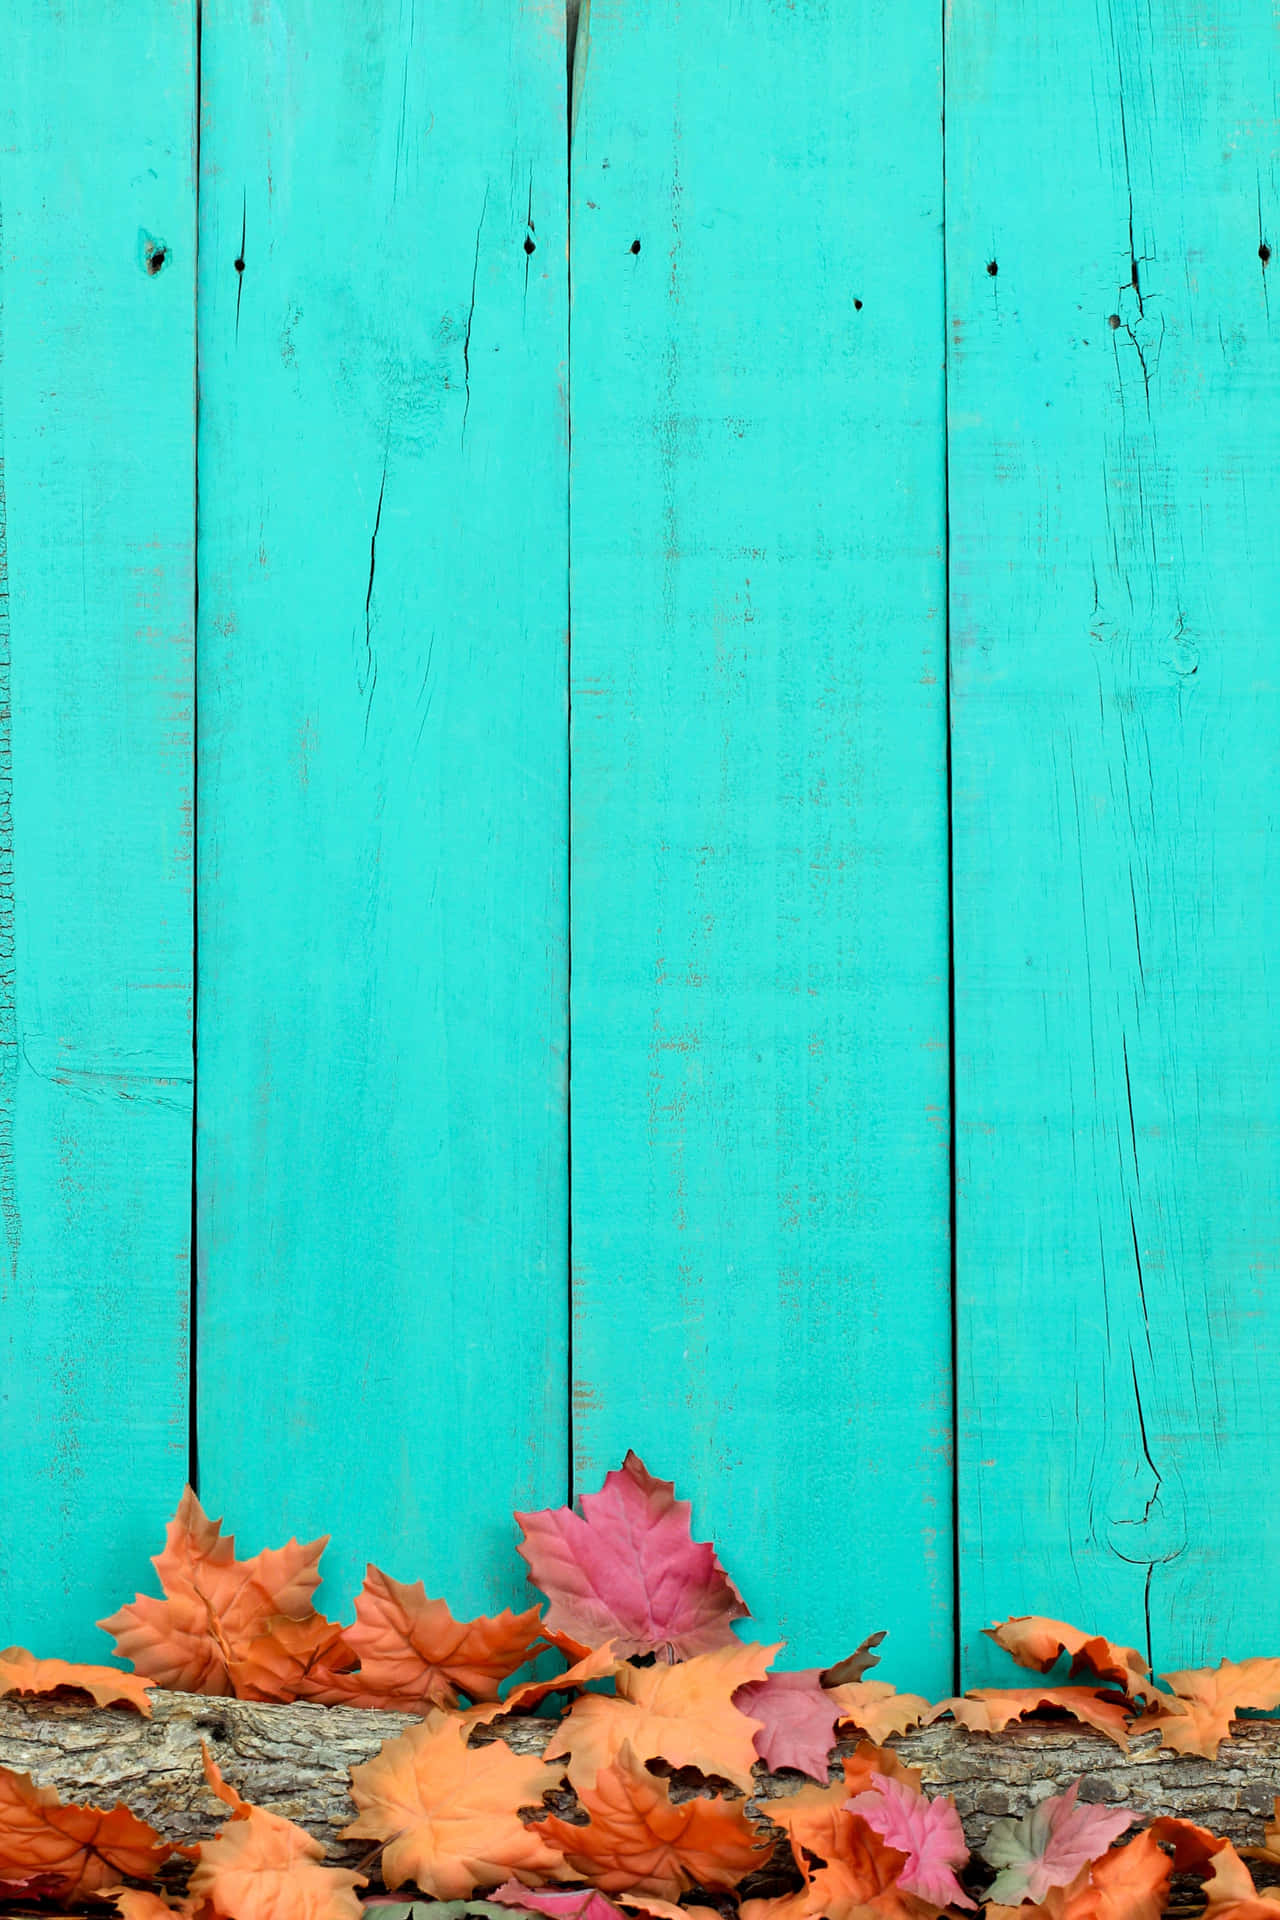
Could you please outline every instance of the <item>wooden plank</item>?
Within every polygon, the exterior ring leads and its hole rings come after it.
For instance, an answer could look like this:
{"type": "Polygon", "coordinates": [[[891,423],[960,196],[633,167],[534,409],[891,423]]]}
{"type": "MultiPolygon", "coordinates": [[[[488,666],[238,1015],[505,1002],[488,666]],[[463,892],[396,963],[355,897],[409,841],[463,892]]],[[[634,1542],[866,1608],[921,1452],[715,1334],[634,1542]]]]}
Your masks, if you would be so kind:
{"type": "Polygon", "coordinates": [[[726,0],[694,15],[675,0],[596,0],[579,40],[572,249],[573,1110],[575,1453],[578,1486],[588,1487],[632,1445],[695,1500],[699,1530],[714,1537],[767,1635],[786,1634],[790,1660],[830,1659],[871,1628],[893,1628],[895,1678],[945,1690],[951,1675],[949,1209],[939,13],[930,0],[789,9],[764,0],[726,0]]]}
{"type": "Polygon", "coordinates": [[[329,1604],[344,1605],[369,1556],[406,1579],[422,1573],[462,1608],[524,1592],[510,1508],[560,1501],[566,1483],[566,443],[563,410],[566,301],[563,11],[538,0],[481,0],[465,9],[212,0],[204,7],[201,244],[199,991],[199,1379],[201,1492],[249,1544],[332,1529],[329,1604]]]}
{"type": "Polygon", "coordinates": [[[1280,1347],[1279,1031],[1269,975],[1276,961],[1280,728],[1276,642],[1280,431],[1273,402],[1280,371],[1266,260],[1278,185],[1271,0],[1209,0],[1202,7],[1040,0],[1032,7],[976,4],[953,12],[946,59],[955,838],[962,1609],[971,1680],[988,1670],[977,1630],[997,1614],[1038,1609],[1102,1626],[1171,1665],[1264,1650],[1280,1627],[1271,1569],[1278,1530],[1259,1491],[1278,1428],[1270,1363],[1280,1347]]]}
{"type": "Polygon", "coordinates": [[[103,1657],[93,1620],[124,1594],[186,1472],[190,1196],[194,306],[194,54],[190,8],[156,0],[50,7],[24,0],[7,19],[0,124],[0,1392],[0,1616],[4,1635],[63,1655],[103,1657]]]}

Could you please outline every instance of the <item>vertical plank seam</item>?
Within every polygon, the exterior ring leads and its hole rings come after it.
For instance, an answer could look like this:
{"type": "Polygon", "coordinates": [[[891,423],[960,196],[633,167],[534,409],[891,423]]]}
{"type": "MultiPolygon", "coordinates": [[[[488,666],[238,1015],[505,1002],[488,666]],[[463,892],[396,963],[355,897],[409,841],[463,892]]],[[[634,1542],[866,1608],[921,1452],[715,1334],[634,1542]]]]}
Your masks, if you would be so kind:
{"type": "Polygon", "coordinates": [[[954,876],[954,804],[952,751],[953,718],[952,703],[949,375],[950,344],[947,257],[946,100],[947,0],[940,0],[940,111],[943,428],[944,703],[945,726],[947,887],[948,1159],[951,1376],[951,1495],[953,1687],[957,1695],[963,1690],[962,1663],[960,1496],[960,1421],[957,1223],[956,994],[954,876]]]}
{"type": "Polygon", "coordinates": [[[565,426],[566,448],[566,632],[565,636],[566,732],[566,892],[565,925],[566,978],[565,1077],[566,1225],[566,1365],[565,1388],[566,1447],[566,1503],[572,1508],[575,1498],[575,1412],[573,1192],[573,843],[572,544],[573,528],[572,499],[573,393],[572,354],[573,285],[572,241],[573,227],[573,133],[577,39],[582,9],[578,0],[566,0],[565,149],[566,185],[565,426]]]}
{"type": "MultiPolygon", "coordinates": [[[[18,1279],[21,1225],[17,1202],[15,1163],[15,1127],[19,1049],[18,1044],[14,872],[10,598],[7,547],[7,502],[5,460],[3,386],[0,382],[0,1209],[7,1252],[8,1277],[15,1287],[18,1279]]],[[[3,300],[0,296],[0,377],[4,367],[3,300]]],[[[3,211],[0,207],[0,272],[3,276],[3,211]]]]}
{"type": "Polygon", "coordinates": [[[199,642],[200,560],[199,537],[199,441],[200,437],[199,302],[201,215],[202,42],[203,22],[202,0],[195,0],[193,167],[194,177],[193,370],[192,680],[191,794],[192,798],[191,933],[191,1090],[190,1199],[188,1300],[188,1482],[199,1493],[198,1321],[199,1303],[198,1189],[197,1184],[198,1118],[199,893],[199,642]]]}

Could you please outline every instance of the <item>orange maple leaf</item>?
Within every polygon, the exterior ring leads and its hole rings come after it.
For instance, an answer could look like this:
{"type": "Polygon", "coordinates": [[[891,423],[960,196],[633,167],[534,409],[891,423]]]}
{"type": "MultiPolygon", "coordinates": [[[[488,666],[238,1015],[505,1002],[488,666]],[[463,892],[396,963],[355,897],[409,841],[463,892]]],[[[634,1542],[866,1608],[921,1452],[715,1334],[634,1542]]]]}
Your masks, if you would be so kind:
{"type": "Polygon", "coordinates": [[[568,1772],[576,1790],[591,1786],[627,1742],[641,1762],[660,1758],[673,1767],[694,1766],[707,1775],[721,1777],[750,1792],[756,1758],[755,1736],[760,1723],[733,1705],[733,1693],[743,1685],[762,1678],[778,1648],[736,1642],[678,1663],[638,1668],[625,1664],[618,1669],[616,1697],[589,1693],[579,1697],[564,1719],[548,1758],[568,1757],[568,1772]]]}
{"type": "Polygon", "coordinates": [[[600,1769],[593,1787],[578,1789],[578,1797],[590,1817],[587,1826],[571,1825],[553,1816],[543,1823],[548,1839],[561,1849],[570,1874],[587,1878],[601,1891],[623,1895],[648,1894],[674,1901],[687,1887],[730,1888],[768,1855],[769,1846],[747,1818],[741,1802],[697,1797],[673,1805],[668,1783],[651,1775],[625,1741],[612,1761],[600,1769]]]}
{"type": "Polygon", "coordinates": [[[900,1734],[919,1724],[929,1711],[930,1703],[922,1696],[898,1693],[890,1683],[881,1681],[861,1681],[828,1689],[838,1715],[837,1725],[853,1725],[878,1744],[894,1734],[900,1734]]]}
{"type": "Polygon", "coordinates": [[[497,1700],[499,1683],[541,1650],[540,1611],[536,1606],[518,1614],[506,1609],[496,1617],[457,1621],[444,1601],[428,1598],[422,1581],[401,1584],[370,1565],[355,1604],[357,1623],[344,1630],[344,1642],[359,1657],[359,1671],[337,1679],[324,1697],[329,1704],[344,1702],[384,1708],[456,1707],[460,1690],[476,1700],[497,1700]]]}
{"type": "Polygon", "coordinates": [[[995,1689],[975,1689],[961,1698],[950,1698],[937,1703],[928,1714],[925,1724],[932,1724],[945,1714],[951,1714],[958,1724],[972,1731],[993,1733],[1003,1731],[1010,1722],[1047,1709],[1063,1712],[1100,1732],[1127,1752],[1132,1710],[1126,1701],[1088,1688],[1063,1688],[995,1689]]]}
{"type": "Polygon", "coordinates": [[[190,1882],[192,1901],[203,1901],[220,1920],[360,1920],[363,1908],[353,1889],[368,1883],[363,1875],[325,1864],[323,1844],[287,1819],[246,1802],[223,1778],[202,1742],[205,1776],[213,1792],[231,1809],[231,1817],[212,1839],[201,1842],[190,1882]]]}
{"type": "Polygon", "coordinates": [[[143,1594],[98,1624],[116,1639],[117,1652],[159,1684],[178,1690],[215,1694],[234,1693],[233,1667],[247,1656],[251,1643],[272,1631],[278,1619],[321,1622],[311,1602],[319,1578],[318,1563],[328,1536],[305,1545],[292,1540],[282,1549],[265,1550],[243,1563],[235,1559],[233,1537],[220,1538],[220,1522],[209,1520],[189,1486],[168,1528],[165,1550],[153,1559],[164,1593],[162,1601],[143,1594]]]}
{"type": "Polygon", "coordinates": [[[516,1810],[536,1805],[562,1778],[562,1770],[533,1757],[517,1755],[500,1742],[478,1748],[467,1746],[468,1729],[461,1719],[433,1710],[422,1721],[386,1743],[372,1760],[352,1768],[351,1796],[360,1812],[343,1836],[386,1841],[381,1873],[390,1888],[411,1882],[441,1900],[464,1898],[476,1888],[513,1877],[535,1884],[562,1866],[560,1854],[548,1843],[547,1823],[525,1824],[516,1810]]]}
{"type": "MultiPolygon", "coordinates": [[[[592,1679],[612,1677],[620,1670],[611,1641],[596,1649],[580,1648],[572,1665],[565,1671],[547,1680],[531,1680],[518,1683],[507,1695],[503,1705],[505,1712],[525,1712],[539,1704],[552,1693],[580,1691],[592,1679]]],[[[575,1644],[560,1635],[547,1635],[548,1639],[563,1652],[569,1652],[575,1644]]]]}
{"type": "Polygon", "coordinates": [[[16,1694],[42,1696],[66,1689],[88,1693],[98,1706],[127,1705],[135,1708],[145,1717],[151,1717],[151,1707],[148,1694],[155,1682],[106,1666],[69,1663],[58,1659],[37,1659],[24,1648],[12,1647],[0,1652],[0,1695],[16,1694]]]}
{"type": "Polygon", "coordinates": [[[228,1662],[228,1671],[236,1697],[285,1703],[300,1699],[335,1705],[347,1697],[340,1689],[351,1676],[345,1670],[355,1665],[355,1655],[341,1627],[316,1613],[300,1620],[277,1616],[267,1632],[251,1640],[241,1656],[228,1662]]]}
{"type": "Polygon", "coordinates": [[[824,1787],[808,1786],[768,1801],[761,1810],[787,1834],[795,1863],[802,1873],[809,1873],[809,1854],[828,1862],[842,1856],[852,1857],[853,1835],[865,1825],[846,1810],[851,1796],[875,1788],[885,1776],[898,1779],[918,1794],[922,1792],[922,1773],[905,1765],[894,1752],[863,1741],[843,1762],[843,1777],[824,1787]]]}
{"type": "Polygon", "coordinates": [[[847,1810],[850,1795],[871,1789],[888,1775],[920,1794],[922,1777],[919,1771],[905,1767],[895,1754],[864,1741],[844,1762],[844,1778],[823,1788],[807,1787],[767,1803],[767,1816],[787,1833],[794,1860],[806,1882],[799,1894],[742,1903],[741,1920],[862,1920],[868,1912],[884,1916],[884,1920],[919,1920],[940,1910],[898,1885],[898,1877],[907,1864],[907,1855],[890,1846],[867,1822],[847,1810]]]}
{"type": "Polygon", "coordinates": [[[149,1879],[175,1850],[120,1803],[109,1811],[90,1806],[64,1805],[53,1788],[36,1785],[29,1775],[0,1766],[0,1879],[18,1881],[56,1877],[60,1897],[70,1901],[115,1885],[125,1876],[149,1879]]]}
{"type": "Polygon", "coordinates": [[[1230,1735],[1232,1718],[1241,1709],[1269,1711],[1280,1705],[1280,1658],[1257,1657],[1236,1664],[1223,1660],[1216,1669],[1185,1670],[1160,1676],[1173,1690],[1174,1699],[1157,1698],[1151,1710],[1134,1725],[1138,1731],[1157,1727],[1163,1745],[1184,1753],[1215,1759],[1221,1742],[1230,1735]]]}
{"type": "Polygon", "coordinates": [[[1099,1635],[1090,1635],[1063,1622],[1036,1616],[1021,1616],[1005,1620],[984,1631],[1021,1665],[1043,1673],[1049,1671],[1064,1653],[1071,1657],[1070,1676],[1086,1672],[1096,1679],[1117,1684],[1127,1695],[1152,1690],[1148,1665],[1140,1651],[1114,1643],[1099,1635]]]}

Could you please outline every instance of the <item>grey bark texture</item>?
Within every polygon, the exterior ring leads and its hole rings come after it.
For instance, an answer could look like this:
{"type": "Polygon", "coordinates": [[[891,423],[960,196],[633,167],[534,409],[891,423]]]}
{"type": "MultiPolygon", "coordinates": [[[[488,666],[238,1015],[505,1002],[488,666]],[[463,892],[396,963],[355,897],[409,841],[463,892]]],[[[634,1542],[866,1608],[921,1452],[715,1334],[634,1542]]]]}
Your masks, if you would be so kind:
{"type": "MultiPolygon", "coordinates": [[[[58,1700],[0,1699],[0,1765],[30,1773],[68,1801],[110,1806],[120,1799],[170,1841],[191,1841],[210,1834],[226,1816],[204,1782],[200,1747],[204,1740],[226,1778],[248,1799],[294,1820],[325,1843],[333,1862],[352,1865],[368,1852],[367,1843],[340,1840],[340,1829],[355,1816],[347,1790],[349,1769],[411,1723],[415,1716],[364,1709],[268,1704],[156,1691],[150,1721],[132,1712],[58,1700]]],[[[941,1725],[892,1740],[903,1761],[922,1770],[928,1790],[954,1795],[971,1847],[978,1849],[994,1818],[1023,1811],[1079,1778],[1082,1798],[1132,1808],[1139,1821],[1161,1813],[1187,1816],[1240,1843],[1258,1842],[1280,1789],[1280,1721],[1238,1721],[1217,1762],[1209,1762],[1160,1749],[1153,1733],[1136,1738],[1128,1755],[1089,1730],[1039,1726],[988,1737],[941,1725]]],[[[517,1752],[539,1752],[548,1744],[555,1722],[515,1717],[476,1738],[502,1737],[517,1752]]],[[[755,1803],[766,1816],[769,1800],[806,1783],[800,1775],[759,1769],[755,1803]]]]}

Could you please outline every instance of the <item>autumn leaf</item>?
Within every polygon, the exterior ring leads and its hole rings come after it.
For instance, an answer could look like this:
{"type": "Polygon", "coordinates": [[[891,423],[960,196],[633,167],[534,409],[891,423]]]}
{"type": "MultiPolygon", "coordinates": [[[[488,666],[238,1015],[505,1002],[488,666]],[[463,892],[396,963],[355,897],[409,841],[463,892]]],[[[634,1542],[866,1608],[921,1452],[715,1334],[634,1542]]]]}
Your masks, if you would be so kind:
{"type": "Polygon", "coordinates": [[[220,1523],[207,1519],[193,1491],[188,1487],[168,1528],[165,1550],[153,1559],[165,1596],[161,1601],[143,1594],[98,1625],[114,1637],[118,1654],[159,1684],[177,1690],[215,1694],[234,1693],[233,1666],[246,1657],[254,1641],[271,1632],[279,1619],[320,1622],[311,1602],[319,1578],[318,1563],[328,1537],[304,1545],[292,1540],[282,1549],[265,1550],[244,1563],[235,1559],[233,1537],[220,1537],[220,1523]]]}
{"type": "Polygon", "coordinates": [[[1020,1819],[1005,1818],[994,1821],[982,1850],[989,1863],[1000,1869],[988,1893],[988,1899],[1009,1904],[1042,1900],[1051,1887],[1068,1887],[1085,1865],[1106,1852],[1114,1840],[1132,1824],[1134,1814],[1095,1805],[1078,1805],[1078,1783],[1073,1783],[1064,1794],[1046,1799],[1020,1819]]]}
{"type": "Polygon", "coordinates": [[[123,1876],[144,1879],[151,1878],[175,1850],[121,1804],[108,1811],[91,1806],[64,1805],[53,1787],[37,1786],[29,1775],[0,1766],[0,1879],[22,1882],[55,1875],[59,1896],[68,1901],[117,1885],[123,1876]]]}
{"type": "MultiPolygon", "coordinates": [[[[613,1651],[612,1642],[595,1649],[580,1649],[571,1666],[559,1674],[545,1680],[530,1680],[518,1683],[506,1696],[503,1706],[506,1712],[527,1712],[553,1693],[580,1691],[590,1680],[615,1676],[619,1665],[613,1651]]],[[[551,1641],[565,1651],[573,1644],[557,1634],[551,1641]]]]}
{"type": "Polygon", "coordinates": [[[516,1614],[507,1609],[495,1617],[458,1622],[443,1600],[427,1598],[423,1582],[400,1583],[370,1564],[355,1603],[356,1623],[343,1630],[345,1643],[359,1659],[359,1671],[336,1679],[325,1698],[327,1704],[349,1703],[381,1708],[419,1711],[428,1706],[457,1707],[460,1691],[477,1700],[497,1700],[499,1683],[541,1649],[538,1608],[516,1614]]]}
{"type": "Polygon", "coordinates": [[[733,1694],[733,1705],[761,1723],[754,1740],[755,1751],[771,1770],[790,1768],[804,1773],[816,1781],[826,1781],[830,1753],[835,1741],[835,1728],[840,1709],[832,1695],[822,1687],[819,1668],[806,1671],[770,1673],[764,1679],[746,1683],[733,1694]]]}
{"type": "Polygon", "coordinates": [[[569,1774],[575,1788],[589,1787],[627,1742],[640,1760],[662,1759],[673,1767],[691,1766],[750,1790],[759,1722],[736,1708],[733,1698],[744,1686],[761,1679],[779,1646],[763,1647],[734,1640],[732,1644],[672,1665],[658,1664],[642,1668],[625,1665],[618,1669],[616,1696],[585,1693],[574,1704],[563,1721],[547,1759],[567,1757],[569,1774]]]}
{"type": "Polygon", "coordinates": [[[1044,1673],[1049,1671],[1064,1653],[1070,1656],[1070,1678],[1085,1672],[1101,1681],[1114,1683],[1132,1698],[1134,1694],[1153,1691],[1148,1665],[1140,1652],[1094,1635],[1089,1635],[1065,1623],[1036,1616],[1020,1616],[1001,1622],[984,1631],[1020,1665],[1044,1673]]]}
{"type": "Polygon", "coordinates": [[[490,1895],[491,1901],[498,1906],[546,1916],[548,1920],[620,1920],[620,1909],[595,1888],[575,1889],[563,1888],[532,1890],[516,1882],[506,1882],[490,1895]]]}
{"type": "Polygon", "coordinates": [[[877,1744],[918,1725],[930,1711],[930,1703],[920,1695],[898,1693],[890,1683],[878,1681],[865,1681],[829,1689],[830,1696],[837,1709],[837,1726],[855,1726],[877,1744]]]}
{"type": "Polygon", "coordinates": [[[1083,1884],[1067,1891],[1060,1908],[1060,1920],[1159,1920],[1165,1906],[1173,1864],[1161,1849],[1149,1829],[1122,1846],[1113,1848],[1092,1864],[1082,1876],[1083,1884]]]}
{"type": "Polygon", "coordinates": [[[56,1659],[38,1659],[21,1647],[11,1647],[0,1652],[0,1696],[12,1694],[43,1696],[67,1689],[88,1693],[99,1707],[118,1705],[134,1707],[145,1717],[151,1717],[149,1690],[155,1683],[140,1676],[107,1666],[75,1664],[56,1659]]]}
{"type": "Polygon", "coordinates": [[[888,1920],[918,1920],[938,1908],[902,1887],[898,1876],[907,1867],[907,1855],[890,1846],[874,1828],[850,1811],[850,1794],[881,1788],[890,1779],[912,1798],[921,1796],[920,1773],[903,1765],[896,1755],[865,1742],[843,1762],[844,1779],[824,1788],[808,1787],[767,1802],[768,1818],[787,1833],[793,1858],[806,1883],[799,1894],[743,1903],[740,1920],[866,1920],[867,1910],[888,1920]]]}
{"type": "Polygon", "coordinates": [[[205,1777],[213,1793],[231,1809],[231,1817],[213,1838],[201,1842],[190,1882],[191,1899],[204,1902],[220,1920],[359,1920],[363,1908],[353,1889],[367,1884],[365,1876],[325,1864],[322,1844],[286,1818],[246,1802],[224,1778],[202,1741],[205,1777]]]}
{"type": "Polygon", "coordinates": [[[769,1846],[747,1819],[741,1802],[697,1797],[673,1805],[667,1783],[646,1771],[639,1756],[625,1742],[612,1762],[600,1770],[593,1787],[578,1789],[578,1796],[589,1817],[587,1826],[572,1825],[553,1816],[543,1824],[549,1840],[561,1849],[570,1872],[591,1880],[603,1893],[650,1894],[674,1901],[687,1887],[730,1888],[769,1855],[769,1846]]]}
{"type": "Polygon", "coordinates": [[[618,1659],[654,1651],[664,1658],[686,1659],[733,1642],[732,1621],[749,1613],[710,1544],[693,1542],[690,1525],[691,1504],[675,1499],[673,1483],[653,1478],[633,1451],[628,1453],[621,1469],[608,1473],[601,1492],[581,1497],[581,1516],[568,1507],[515,1515],[525,1535],[519,1549],[530,1568],[530,1580],[548,1596],[547,1624],[592,1647],[612,1639],[618,1659]]]}
{"type": "Polygon", "coordinates": [[[900,1887],[937,1906],[957,1905],[972,1908],[976,1905],[956,1880],[955,1870],[968,1862],[969,1852],[954,1802],[949,1797],[926,1798],[888,1775],[874,1788],[851,1797],[846,1810],[864,1821],[887,1845],[907,1858],[897,1877],[900,1887]]]}
{"type": "Polygon", "coordinates": [[[856,1829],[853,1817],[848,1810],[851,1796],[879,1788],[887,1777],[898,1781],[908,1792],[918,1795],[922,1792],[920,1771],[906,1767],[894,1752],[864,1742],[843,1760],[842,1777],[825,1787],[808,1787],[769,1800],[764,1810],[772,1823],[786,1832],[796,1867],[807,1874],[810,1854],[827,1862],[839,1856],[850,1857],[856,1829]]]}
{"type": "Polygon", "coordinates": [[[850,1655],[821,1671],[819,1676],[822,1686],[829,1690],[861,1681],[869,1669],[880,1662],[876,1650],[886,1638],[886,1632],[881,1630],[866,1637],[850,1655]]]}
{"type": "Polygon", "coordinates": [[[1177,1751],[1210,1759],[1216,1758],[1220,1742],[1230,1735],[1232,1719],[1239,1710],[1271,1711],[1280,1704],[1280,1658],[1259,1658],[1234,1663],[1223,1660],[1216,1669],[1185,1670],[1160,1676],[1173,1691],[1173,1701],[1158,1699],[1150,1712],[1134,1725],[1140,1731],[1154,1726],[1160,1733],[1162,1744],[1177,1751]]]}
{"type": "Polygon", "coordinates": [[[1280,1898],[1280,1888],[1257,1889],[1250,1873],[1236,1849],[1227,1841],[1216,1855],[1202,1886],[1207,1902],[1204,1920],[1280,1920],[1276,1903],[1280,1898]]]}
{"type": "Polygon", "coordinates": [[[187,1900],[171,1900],[152,1890],[120,1886],[106,1890],[114,1901],[122,1920],[169,1920],[173,1914],[188,1916],[192,1911],[192,1903],[187,1900]]]}
{"type": "Polygon", "coordinates": [[[316,1614],[300,1621],[277,1615],[268,1632],[251,1641],[241,1657],[228,1661],[228,1672],[236,1697],[285,1703],[300,1699],[333,1705],[347,1699],[345,1685],[353,1677],[344,1670],[354,1666],[356,1657],[340,1626],[316,1614]]]}
{"type": "Polygon", "coordinates": [[[527,1876],[536,1881],[560,1869],[560,1857],[548,1843],[547,1822],[526,1826],[516,1810],[535,1805],[562,1777],[561,1770],[533,1757],[516,1755],[500,1742],[474,1749],[467,1746],[467,1729],[460,1720],[433,1710],[419,1723],[385,1743],[374,1758],[352,1769],[351,1796],[360,1812],[343,1836],[388,1841],[382,1860],[382,1877],[391,1888],[412,1882],[438,1899],[463,1898],[479,1886],[527,1876]]]}
{"type": "Polygon", "coordinates": [[[995,1733],[1003,1731],[1011,1722],[1047,1709],[1065,1713],[1109,1738],[1127,1752],[1131,1710],[1124,1700],[1088,1688],[976,1689],[961,1698],[943,1699],[926,1716],[925,1724],[932,1724],[947,1713],[969,1731],[995,1733]]]}

